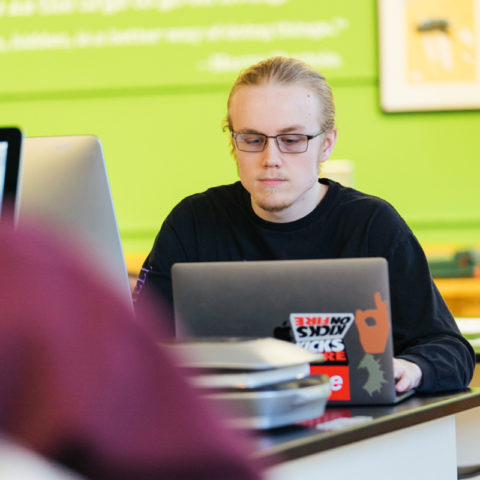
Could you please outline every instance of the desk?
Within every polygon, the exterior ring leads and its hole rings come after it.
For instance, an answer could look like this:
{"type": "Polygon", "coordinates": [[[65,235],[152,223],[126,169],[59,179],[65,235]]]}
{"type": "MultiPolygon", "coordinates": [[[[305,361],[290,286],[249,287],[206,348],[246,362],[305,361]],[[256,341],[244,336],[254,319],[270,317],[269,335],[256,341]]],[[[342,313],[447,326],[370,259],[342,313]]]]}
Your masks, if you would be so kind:
{"type": "Polygon", "coordinates": [[[413,397],[395,406],[328,408],[326,412],[329,416],[372,417],[363,423],[336,431],[323,432],[313,427],[292,427],[280,429],[260,435],[257,456],[273,465],[266,471],[268,480],[314,479],[319,478],[389,480],[421,479],[450,480],[457,478],[457,458],[459,465],[469,465],[480,464],[480,453],[478,449],[480,433],[480,388],[473,388],[468,391],[449,395],[422,397],[413,397]]]}

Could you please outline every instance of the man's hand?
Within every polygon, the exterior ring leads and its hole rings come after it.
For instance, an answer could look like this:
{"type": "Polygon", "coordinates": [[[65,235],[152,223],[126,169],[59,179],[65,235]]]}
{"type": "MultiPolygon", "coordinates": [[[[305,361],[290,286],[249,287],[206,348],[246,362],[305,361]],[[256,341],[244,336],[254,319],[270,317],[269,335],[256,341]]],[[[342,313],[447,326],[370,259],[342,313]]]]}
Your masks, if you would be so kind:
{"type": "Polygon", "coordinates": [[[396,382],[395,388],[397,392],[402,393],[417,387],[419,386],[422,379],[422,372],[419,366],[412,362],[403,359],[393,358],[394,375],[396,382]]]}

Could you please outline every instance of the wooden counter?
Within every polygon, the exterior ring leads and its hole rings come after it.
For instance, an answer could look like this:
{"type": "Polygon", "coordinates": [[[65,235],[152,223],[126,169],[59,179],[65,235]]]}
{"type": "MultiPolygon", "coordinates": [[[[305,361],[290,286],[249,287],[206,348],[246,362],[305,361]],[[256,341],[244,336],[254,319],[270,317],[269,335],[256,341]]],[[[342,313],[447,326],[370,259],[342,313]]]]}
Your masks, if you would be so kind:
{"type": "Polygon", "coordinates": [[[442,296],[455,317],[475,317],[480,318],[480,278],[471,277],[473,278],[435,278],[434,281],[442,296]]]}

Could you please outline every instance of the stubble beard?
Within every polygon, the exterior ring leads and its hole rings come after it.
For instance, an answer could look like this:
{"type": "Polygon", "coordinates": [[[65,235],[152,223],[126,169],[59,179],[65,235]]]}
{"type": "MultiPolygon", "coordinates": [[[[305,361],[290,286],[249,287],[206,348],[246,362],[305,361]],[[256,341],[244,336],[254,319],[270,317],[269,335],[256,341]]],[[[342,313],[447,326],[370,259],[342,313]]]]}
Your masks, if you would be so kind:
{"type": "MultiPolygon", "coordinates": [[[[299,201],[301,197],[297,198],[283,199],[272,199],[269,203],[268,198],[264,200],[262,199],[255,199],[257,207],[261,209],[266,212],[273,213],[278,213],[286,210],[293,206],[297,202],[299,201]]],[[[277,188],[273,188],[269,190],[269,195],[273,195],[277,192],[277,188]]],[[[317,179],[311,186],[310,188],[313,188],[319,183],[317,179]]],[[[305,196],[309,189],[304,192],[302,196],[305,196]]]]}
{"type": "Polygon", "coordinates": [[[293,203],[291,201],[290,203],[286,202],[274,204],[262,203],[258,202],[257,205],[259,208],[267,212],[272,213],[276,213],[281,212],[287,209],[292,206],[293,203]]]}
{"type": "MultiPolygon", "coordinates": [[[[256,205],[261,209],[267,212],[272,213],[276,213],[281,212],[287,209],[292,206],[294,202],[280,199],[269,202],[266,200],[259,199],[261,200],[256,201],[256,205]]],[[[273,194],[277,193],[277,188],[272,188],[269,194],[273,194]]]]}

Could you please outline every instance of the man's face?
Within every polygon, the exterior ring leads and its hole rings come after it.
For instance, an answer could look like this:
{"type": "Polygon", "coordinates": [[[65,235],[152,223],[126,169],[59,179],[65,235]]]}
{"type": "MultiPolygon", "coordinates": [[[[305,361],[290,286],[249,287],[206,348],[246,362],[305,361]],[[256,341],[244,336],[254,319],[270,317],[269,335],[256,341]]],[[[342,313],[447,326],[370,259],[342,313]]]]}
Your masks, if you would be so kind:
{"type": "MultiPolygon", "coordinates": [[[[274,138],[269,138],[263,152],[246,152],[235,149],[239,175],[242,185],[250,194],[253,209],[257,215],[266,220],[276,222],[289,222],[303,217],[312,211],[320,201],[324,193],[324,186],[318,183],[319,164],[329,157],[336,139],[336,132],[323,134],[309,141],[307,151],[302,153],[281,153],[274,138]]],[[[313,135],[322,130],[318,97],[308,89],[300,85],[281,85],[273,83],[256,86],[244,86],[239,88],[232,97],[230,105],[230,116],[234,133],[261,133],[269,136],[287,133],[295,133],[313,135]]]]}

